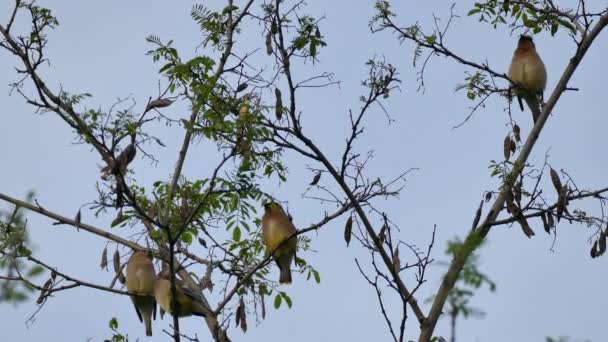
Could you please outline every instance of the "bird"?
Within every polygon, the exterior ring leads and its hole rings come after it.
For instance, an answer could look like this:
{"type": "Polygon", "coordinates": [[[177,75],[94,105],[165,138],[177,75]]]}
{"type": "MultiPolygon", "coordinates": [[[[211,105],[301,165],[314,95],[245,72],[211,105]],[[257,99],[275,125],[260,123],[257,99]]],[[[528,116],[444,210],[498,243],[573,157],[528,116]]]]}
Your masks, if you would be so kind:
{"type": "Polygon", "coordinates": [[[523,97],[532,112],[534,124],[538,120],[540,113],[540,105],[547,81],[547,72],[544,64],[537,52],[532,37],[527,35],[521,35],[519,39],[517,47],[513,55],[509,70],[509,79],[515,83],[514,88],[517,95],[519,104],[522,111],[524,110],[521,98],[523,97]]]}
{"type": "Polygon", "coordinates": [[[145,323],[146,336],[152,336],[152,317],[156,318],[156,301],[154,295],[154,287],[156,276],[153,264],[147,253],[139,251],[134,253],[129,260],[127,267],[126,284],[128,292],[136,294],[130,296],[133,303],[140,322],[145,323]]]}
{"type": "MultiPolygon", "coordinates": [[[[195,291],[186,286],[182,281],[175,277],[176,292],[177,296],[177,317],[184,317],[194,315],[204,317],[207,310],[203,304],[202,296],[195,291]]],[[[161,272],[154,283],[154,294],[157,301],[162,309],[170,314],[174,314],[172,297],[170,276],[168,272],[161,272]]]]}
{"type": "Polygon", "coordinates": [[[281,206],[276,201],[264,204],[265,212],[262,218],[262,236],[263,242],[266,247],[268,253],[275,251],[272,255],[280,271],[279,283],[284,284],[290,284],[292,281],[290,265],[296,254],[297,242],[296,237],[292,236],[297,230],[281,206]],[[284,240],[292,235],[288,242],[281,244],[284,240]]]}

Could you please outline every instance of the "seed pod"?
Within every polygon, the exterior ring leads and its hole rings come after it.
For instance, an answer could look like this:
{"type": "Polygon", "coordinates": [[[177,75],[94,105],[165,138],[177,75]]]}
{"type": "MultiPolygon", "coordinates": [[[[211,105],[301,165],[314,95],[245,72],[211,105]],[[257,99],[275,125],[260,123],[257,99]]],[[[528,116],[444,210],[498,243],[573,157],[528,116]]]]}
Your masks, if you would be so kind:
{"type": "Polygon", "coordinates": [[[400,258],[399,253],[399,246],[396,246],[398,247],[394,250],[393,257],[393,264],[395,272],[396,273],[398,274],[400,272],[401,268],[400,258]]]}
{"type": "Polygon", "coordinates": [[[235,326],[239,327],[241,320],[241,314],[242,296],[238,307],[235,313],[235,326]]]}
{"type": "Polygon", "coordinates": [[[265,41],[266,51],[269,56],[272,55],[273,51],[272,46],[272,33],[269,31],[266,36],[265,41]]]}
{"type": "Polygon", "coordinates": [[[532,230],[527,221],[527,220],[520,211],[518,217],[519,215],[519,217],[518,221],[522,229],[522,230],[527,237],[530,238],[535,235],[534,231],[532,230]]]}
{"type": "Polygon", "coordinates": [[[386,232],[387,226],[385,223],[381,228],[381,229],[378,235],[378,239],[380,243],[380,246],[384,244],[386,237],[386,232]]]}
{"type": "Polygon", "coordinates": [[[107,270],[108,259],[107,258],[107,245],[103,250],[101,258],[100,268],[103,269],[105,268],[107,270]]]}
{"type": "Polygon", "coordinates": [[[244,333],[248,332],[247,331],[246,311],[246,310],[243,299],[241,296],[240,306],[239,304],[239,310],[241,311],[240,320],[240,325],[243,332],[244,333]]]}
{"type": "Polygon", "coordinates": [[[159,99],[157,99],[150,102],[148,104],[145,110],[145,112],[155,108],[161,108],[170,106],[174,101],[169,99],[163,98],[159,99]]]}
{"type": "Polygon", "coordinates": [[[490,201],[492,197],[492,193],[490,192],[486,192],[485,197],[485,201],[488,202],[490,201]]]}
{"type": "Polygon", "coordinates": [[[546,213],[547,215],[547,222],[550,227],[555,227],[555,222],[553,216],[553,215],[550,211],[546,213]]]}
{"type": "Polygon", "coordinates": [[[597,255],[603,255],[606,251],[607,247],[606,242],[606,235],[603,231],[602,233],[601,231],[598,244],[598,250],[599,254],[597,255]]]}
{"type": "Polygon", "coordinates": [[[117,249],[116,249],[113,255],[113,264],[114,270],[117,274],[120,270],[120,255],[117,249]]]}
{"type": "Polygon", "coordinates": [[[505,160],[508,160],[510,157],[510,152],[511,154],[510,148],[511,144],[511,140],[509,135],[507,135],[504,140],[503,147],[503,152],[505,160]]]}
{"type": "Polygon", "coordinates": [[[207,244],[205,240],[200,237],[198,237],[198,240],[199,244],[206,248],[207,248],[207,244]]]}
{"type": "Polygon", "coordinates": [[[558,193],[558,198],[556,212],[557,210],[557,221],[559,222],[565,210],[566,206],[566,197],[568,190],[568,189],[567,185],[566,185],[562,187],[558,193]]]}
{"type": "Polygon", "coordinates": [[[46,298],[47,293],[54,279],[50,278],[43,284],[40,294],[36,302],[39,305],[43,303],[46,298]]]}
{"type": "Polygon", "coordinates": [[[516,123],[513,128],[513,131],[515,139],[517,142],[521,142],[520,129],[520,128],[516,123]]]}
{"type": "Polygon", "coordinates": [[[347,248],[348,247],[351,239],[352,231],[352,224],[353,224],[352,220],[352,216],[349,216],[345,225],[344,236],[344,238],[347,244],[347,248]]]}
{"type": "Polygon", "coordinates": [[[118,280],[119,278],[120,283],[124,285],[126,283],[126,279],[123,273],[121,271],[118,275],[118,280]]]}
{"type": "Polygon", "coordinates": [[[321,177],[322,173],[319,171],[313,178],[312,182],[309,185],[313,186],[317,184],[319,181],[321,177]]]}
{"type": "Polygon", "coordinates": [[[237,93],[243,91],[248,87],[248,83],[242,83],[238,85],[236,91],[237,93]]]}
{"type": "Polygon", "coordinates": [[[276,100],[275,105],[275,115],[277,119],[277,120],[281,120],[283,113],[283,107],[281,91],[277,88],[275,88],[275,96],[276,100]]]}
{"type": "Polygon", "coordinates": [[[552,168],[550,170],[550,174],[552,182],[558,194],[562,188],[562,184],[559,176],[557,172],[552,168]]]}
{"type": "Polygon", "coordinates": [[[546,233],[550,234],[550,227],[547,221],[546,215],[547,214],[543,212],[541,215],[541,219],[543,223],[543,226],[546,232],[546,233]]]}
{"type": "Polygon", "coordinates": [[[319,39],[321,38],[320,29],[319,31],[318,25],[315,29],[315,37],[319,39]]]}
{"type": "Polygon", "coordinates": [[[260,293],[261,301],[261,311],[262,319],[265,319],[266,312],[265,301],[265,296],[263,292],[260,293]]]}
{"type": "Polygon", "coordinates": [[[75,226],[77,230],[78,232],[80,227],[81,221],[81,211],[79,210],[76,215],[74,220],[75,226]]]}
{"type": "Polygon", "coordinates": [[[595,258],[599,255],[597,253],[598,241],[596,240],[592,246],[591,251],[590,249],[590,254],[591,258],[595,258]]]}
{"type": "Polygon", "coordinates": [[[514,154],[516,150],[516,145],[515,140],[514,142],[511,138],[510,143],[510,148],[511,154],[514,154]]]}
{"type": "Polygon", "coordinates": [[[272,35],[274,35],[278,33],[278,27],[276,21],[273,19],[271,23],[271,29],[270,31],[272,35]]]}

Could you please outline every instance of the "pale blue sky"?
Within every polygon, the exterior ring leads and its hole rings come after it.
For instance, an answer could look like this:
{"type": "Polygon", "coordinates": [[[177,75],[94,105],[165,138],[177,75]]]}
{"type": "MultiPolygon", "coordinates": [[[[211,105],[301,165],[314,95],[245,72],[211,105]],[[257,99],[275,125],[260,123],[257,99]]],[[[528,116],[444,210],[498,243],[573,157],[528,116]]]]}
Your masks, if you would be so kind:
{"type": "MultiPolygon", "coordinates": [[[[489,177],[488,162],[502,159],[502,141],[508,130],[503,100],[496,98],[460,129],[451,129],[467,115],[470,104],[463,93],[452,92],[468,69],[442,57],[432,59],[426,72],[426,93],[417,92],[416,74],[412,67],[412,45],[399,43],[388,33],[371,35],[367,24],[373,13],[373,1],[310,1],[309,11],[316,16],[327,16],[320,26],[329,46],[322,51],[315,71],[332,71],[341,88],[307,89],[300,96],[304,128],[336,163],[348,129],[348,108],[359,108],[360,81],[367,74],[363,63],[376,54],[397,66],[403,79],[402,92],[393,94],[386,106],[396,122],[388,126],[384,114],[377,110],[368,117],[365,135],[356,146],[361,151],[376,150],[368,171],[388,179],[411,167],[420,168],[408,176],[408,185],[399,199],[377,202],[401,226],[401,239],[425,247],[434,224],[438,226],[435,260],[444,260],[445,240],[465,234],[484,191],[496,189],[497,180],[489,177]]],[[[529,241],[517,226],[494,228],[482,253],[482,269],[499,285],[496,294],[481,290],[473,302],[489,314],[482,320],[461,321],[457,341],[544,341],[545,336],[569,335],[581,340],[602,341],[605,335],[602,309],[607,300],[605,258],[589,259],[589,228],[560,223],[554,252],[548,251],[554,238],[545,234],[539,222],[532,223],[537,235],[529,241]]],[[[52,63],[41,74],[55,90],[60,85],[69,91],[94,94],[87,107],[107,109],[118,98],[132,94],[142,109],[148,97],[157,95],[158,68],[145,53],[152,47],[143,39],[151,33],[174,41],[184,54],[191,55],[200,40],[200,31],[188,15],[193,2],[127,2],[115,1],[39,2],[52,8],[62,24],[50,35],[47,54],[52,63]]],[[[316,252],[305,255],[321,273],[322,283],[317,285],[296,274],[293,285],[285,288],[294,300],[293,309],[268,310],[267,318],[257,327],[251,319],[247,335],[232,327],[230,331],[233,340],[350,341],[373,341],[390,339],[373,291],[357,271],[354,258],[367,262],[366,252],[354,243],[347,250],[342,239],[342,219],[311,235],[316,252]]],[[[100,158],[86,147],[73,144],[73,133],[52,114],[37,114],[18,96],[9,96],[8,84],[17,78],[11,67],[17,61],[4,50],[0,51],[0,100],[3,104],[0,138],[3,165],[0,192],[22,198],[28,190],[35,190],[41,204],[70,218],[82,204],[95,200],[100,158]]],[[[608,123],[603,104],[608,46],[606,33],[595,42],[570,84],[581,91],[566,93],[558,104],[535,149],[530,162],[539,164],[550,148],[550,163],[557,169],[565,168],[583,189],[606,187],[605,129],[608,123]]],[[[55,294],[37,315],[35,323],[26,328],[25,322],[37,306],[31,301],[16,307],[0,305],[4,337],[8,341],[99,341],[110,335],[106,324],[113,315],[119,319],[120,330],[146,341],[168,340],[160,330],[168,327],[169,319],[154,322],[154,338],[146,338],[127,297],[83,289],[55,294]]],[[[68,227],[53,226],[49,220],[31,213],[27,217],[36,255],[77,278],[108,285],[113,273],[99,270],[99,258],[106,241],[68,227]]],[[[506,72],[517,39],[505,29],[496,30],[465,16],[473,2],[460,0],[454,10],[463,16],[455,21],[447,39],[453,51],[506,72]]],[[[323,217],[320,205],[300,197],[311,177],[300,158],[288,155],[291,182],[271,192],[288,201],[297,226],[305,226],[323,217]]],[[[137,179],[145,184],[169,178],[183,133],[175,127],[159,132],[167,148],[149,147],[162,162],[157,167],[138,157],[133,164],[137,179]]],[[[575,49],[570,38],[561,32],[554,39],[543,33],[535,41],[549,73],[548,92],[554,85],[575,49]]],[[[408,25],[417,21],[431,29],[432,13],[446,18],[450,3],[441,1],[395,1],[400,23],[408,25]]],[[[208,175],[214,149],[203,144],[194,150],[184,169],[192,177],[208,175]]],[[[429,270],[428,281],[418,295],[420,302],[434,293],[444,268],[436,264],[429,270]]],[[[186,331],[207,339],[207,329],[199,318],[182,319],[186,331]]],[[[248,50],[263,46],[263,36],[251,35],[236,42],[248,50]]],[[[83,221],[109,230],[111,216],[95,220],[90,213],[83,213],[83,221]]],[[[530,114],[513,109],[525,136],[531,128],[530,114]]],[[[5,23],[13,1],[0,2],[0,20],[5,23]]],[[[174,118],[185,117],[187,112],[176,106],[166,112],[174,118]]],[[[417,338],[416,321],[408,320],[409,339],[417,338]]],[[[441,321],[436,334],[448,336],[448,321],[441,321]]],[[[587,203],[582,208],[600,214],[597,203],[587,203]]],[[[268,64],[262,48],[255,59],[268,64]]],[[[134,231],[119,231],[126,237],[134,231]]]]}

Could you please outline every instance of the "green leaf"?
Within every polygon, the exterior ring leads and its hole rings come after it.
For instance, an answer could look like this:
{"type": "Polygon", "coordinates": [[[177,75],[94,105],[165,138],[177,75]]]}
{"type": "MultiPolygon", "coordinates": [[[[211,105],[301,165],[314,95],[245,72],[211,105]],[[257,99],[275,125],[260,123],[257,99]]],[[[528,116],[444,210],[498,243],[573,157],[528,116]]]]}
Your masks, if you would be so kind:
{"type": "Polygon", "coordinates": [[[41,274],[42,273],[44,269],[42,266],[37,265],[33,267],[27,272],[28,277],[34,277],[41,274]]]}
{"type": "Polygon", "coordinates": [[[112,317],[110,321],[109,320],[109,325],[110,329],[117,329],[119,325],[118,326],[118,321],[116,317],[112,317]]]}
{"type": "Polygon", "coordinates": [[[193,240],[193,237],[191,233],[189,232],[183,232],[180,237],[180,239],[186,243],[186,244],[191,245],[193,240]]]}
{"type": "Polygon", "coordinates": [[[316,282],[317,283],[319,284],[320,282],[321,281],[319,272],[315,270],[312,270],[313,275],[316,282]]]}
{"type": "Polygon", "coordinates": [[[280,292],[281,297],[283,297],[287,304],[290,309],[292,306],[292,301],[290,297],[284,292],[280,292]]]}
{"type": "Polygon", "coordinates": [[[279,308],[282,302],[282,298],[278,293],[275,297],[274,302],[274,308],[277,309],[279,308]]]}
{"type": "Polygon", "coordinates": [[[232,237],[234,241],[240,241],[241,237],[241,231],[239,227],[238,226],[234,228],[232,237]]]}

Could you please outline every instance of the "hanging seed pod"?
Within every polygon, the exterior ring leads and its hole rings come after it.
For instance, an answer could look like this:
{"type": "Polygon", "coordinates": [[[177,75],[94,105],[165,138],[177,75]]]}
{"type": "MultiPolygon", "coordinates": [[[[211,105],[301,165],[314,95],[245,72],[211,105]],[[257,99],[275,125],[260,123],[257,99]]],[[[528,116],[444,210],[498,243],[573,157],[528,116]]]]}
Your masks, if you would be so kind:
{"type": "Polygon", "coordinates": [[[568,191],[568,187],[567,186],[563,186],[558,193],[558,198],[556,212],[557,210],[557,221],[559,222],[565,210],[566,206],[566,196],[568,191]]]}
{"type": "Polygon", "coordinates": [[[598,244],[597,239],[592,246],[591,251],[590,249],[590,254],[591,258],[596,258],[598,256],[597,251],[598,244]]]}
{"type": "Polygon", "coordinates": [[[522,229],[522,230],[527,237],[530,238],[535,235],[534,231],[531,228],[528,223],[526,218],[521,214],[521,210],[519,213],[519,218],[518,222],[519,222],[522,229]]]}
{"type": "Polygon", "coordinates": [[[80,227],[81,221],[81,212],[79,209],[75,217],[74,222],[75,226],[77,230],[78,232],[80,227]]]}
{"type": "Polygon", "coordinates": [[[511,139],[509,135],[507,135],[504,140],[503,147],[503,152],[505,160],[508,160],[510,157],[510,153],[511,153],[510,149],[511,143],[511,139]]]}
{"type": "Polygon", "coordinates": [[[118,275],[118,280],[119,278],[120,283],[124,285],[126,283],[126,279],[123,273],[121,271],[118,275]]]}
{"type": "Polygon", "coordinates": [[[510,150],[511,154],[514,154],[516,150],[516,145],[515,140],[514,142],[511,138],[510,143],[510,150]]]}
{"type": "Polygon", "coordinates": [[[107,245],[102,252],[100,267],[102,269],[106,268],[104,269],[108,270],[107,267],[108,262],[107,255],[107,245]]]}
{"type": "Polygon", "coordinates": [[[554,215],[550,212],[547,212],[547,222],[550,227],[555,227],[555,222],[553,216],[554,215]]]}
{"type": "Polygon", "coordinates": [[[278,27],[276,21],[273,19],[271,23],[271,29],[270,31],[272,35],[274,35],[278,33],[278,27]]]}
{"type": "Polygon", "coordinates": [[[265,296],[263,292],[260,293],[261,301],[261,311],[262,319],[265,319],[266,313],[265,300],[265,296]]]}
{"type": "Polygon", "coordinates": [[[159,99],[157,99],[150,102],[148,104],[145,110],[145,112],[155,108],[162,108],[170,106],[174,101],[169,99],[163,98],[159,99]]]}
{"type": "Polygon", "coordinates": [[[319,39],[321,38],[320,29],[319,31],[318,25],[315,29],[315,37],[319,39]]]}
{"type": "Polygon", "coordinates": [[[236,91],[238,93],[245,90],[246,88],[247,90],[248,84],[249,83],[242,83],[238,85],[236,91]]]}
{"type": "Polygon", "coordinates": [[[352,231],[352,224],[353,224],[352,220],[352,216],[349,216],[345,225],[344,236],[344,238],[347,244],[347,248],[348,247],[351,239],[352,231]]]}
{"type": "Polygon", "coordinates": [[[113,267],[115,272],[118,273],[120,270],[120,255],[117,249],[116,249],[113,255],[113,267]]]}
{"type": "Polygon", "coordinates": [[[281,120],[283,113],[283,107],[281,91],[277,88],[275,88],[275,96],[276,100],[275,105],[275,115],[277,119],[277,120],[281,120]]]}
{"type": "Polygon", "coordinates": [[[317,184],[318,184],[319,181],[321,177],[322,173],[319,171],[313,178],[312,182],[309,185],[313,186],[317,184]]]}
{"type": "Polygon", "coordinates": [[[381,229],[378,235],[378,239],[381,247],[382,244],[383,245],[386,239],[386,232],[387,226],[385,223],[381,228],[381,229]]]}
{"type": "Polygon", "coordinates": [[[241,314],[242,296],[240,301],[239,306],[236,311],[235,314],[235,325],[237,328],[240,324],[241,320],[241,314]]]}
{"type": "Polygon", "coordinates": [[[547,214],[543,212],[540,217],[541,217],[542,223],[543,221],[543,226],[547,234],[550,234],[550,227],[547,221],[546,215],[547,214]]]}
{"type": "Polygon", "coordinates": [[[401,268],[400,258],[399,253],[399,246],[396,246],[398,247],[394,250],[393,257],[393,264],[395,272],[396,273],[398,274],[400,272],[401,268]]]}
{"type": "Polygon", "coordinates": [[[550,176],[553,184],[555,188],[557,193],[559,194],[559,193],[562,188],[562,184],[559,176],[557,172],[552,168],[550,170],[550,176]]]}
{"type": "Polygon", "coordinates": [[[490,201],[492,197],[492,193],[490,192],[486,192],[485,197],[485,201],[488,202],[490,201]]]}
{"type": "Polygon", "coordinates": [[[199,244],[206,248],[207,248],[207,244],[205,240],[200,237],[198,237],[198,240],[199,244]]]}
{"type": "Polygon", "coordinates": [[[272,45],[272,33],[269,31],[266,36],[265,41],[266,51],[267,55],[271,56],[273,52],[272,45]]]}
{"type": "Polygon", "coordinates": [[[513,131],[515,139],[517,142],[521,142],[521,138],[520,134],[521,134],[520,128],[516,123],[513,128],[513,131]]]}
{"type": "Polygon", "coordinates": [[[607,247],[606,240],[606,235],[603,231],[602,233],[601,231],[598,244],[598,255],[603,255],[606,251],[607,247]]]}
{"type": "Polygon", "coordinates": [[[241,310],[240,319],[240,325],[243,332],[244,333],[248,332],[247,331],[247,328],[246,311],[245,305],[242,296],[239,307],[240,312],[241,310]]]}

